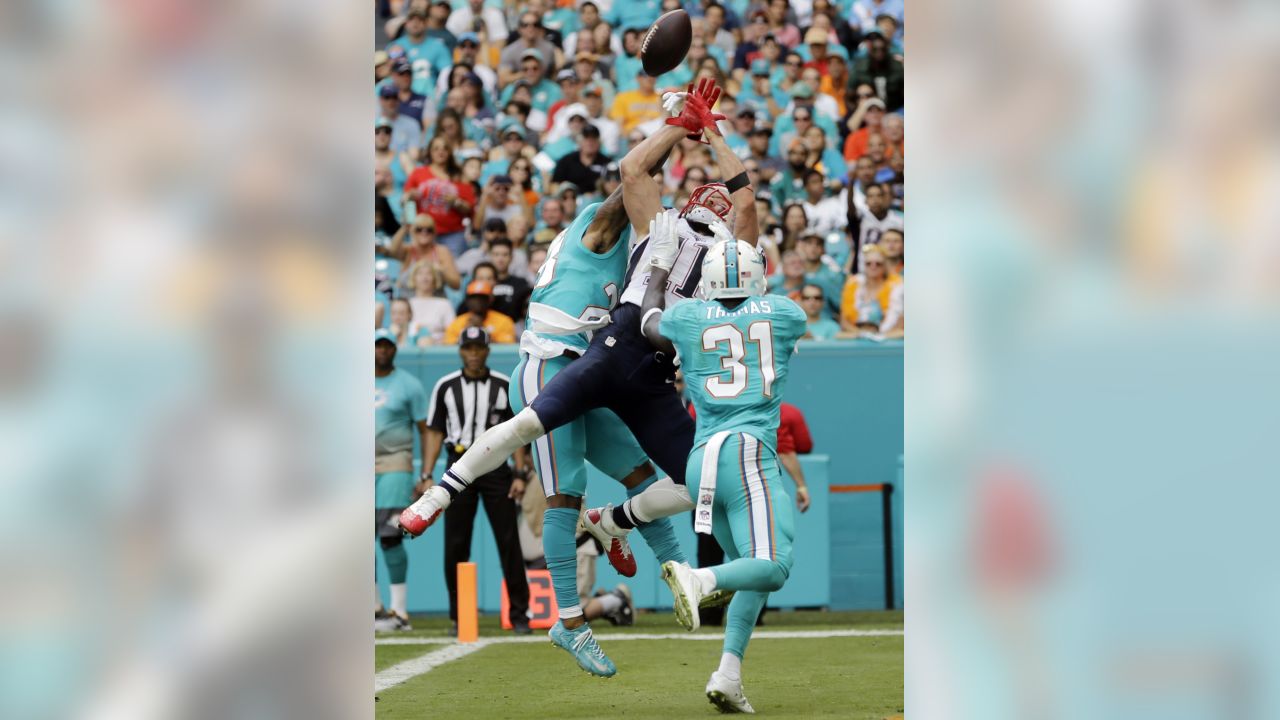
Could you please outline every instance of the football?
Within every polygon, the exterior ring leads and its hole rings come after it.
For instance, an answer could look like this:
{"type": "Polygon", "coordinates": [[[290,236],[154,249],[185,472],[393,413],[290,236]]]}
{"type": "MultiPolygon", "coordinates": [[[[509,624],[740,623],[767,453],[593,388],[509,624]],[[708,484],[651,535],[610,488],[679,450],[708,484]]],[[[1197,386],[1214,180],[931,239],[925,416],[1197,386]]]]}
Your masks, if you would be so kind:
{"type": "Polygon", "coordinates": [[[692,29],[690,18],[684,10],[678,9],[666,13],[659,17],[649,29],[643,38],[639,55],[645,72],[649,75],[655,77],[672,70],[684,60],[691,45],[692,29]]]}

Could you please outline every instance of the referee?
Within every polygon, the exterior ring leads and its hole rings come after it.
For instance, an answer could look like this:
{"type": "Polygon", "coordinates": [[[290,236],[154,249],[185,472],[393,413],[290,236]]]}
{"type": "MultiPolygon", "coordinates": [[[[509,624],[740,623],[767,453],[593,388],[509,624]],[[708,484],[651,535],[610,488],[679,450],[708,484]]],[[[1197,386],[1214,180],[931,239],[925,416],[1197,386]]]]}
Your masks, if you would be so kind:
{"type": "MultiPolygon", "coordinates": [[[[518,503],[522,497],[531,465],[526,447],[514,452],[515,473],[507,463],[479,478],[455,498],[444,514],[444,569],[450,604],[449,614],[456,632],[457,610],[456,566],[469,560],[475,515],[481,498],[495,538],[509,597],[509,619],[517,634],[529,634],[528,611],[529,592],[517,530],[518,503]]],[[[489,340],[484,328],[469,326],[462,331],[459,343],[463,369],[444,376],[435,384],[429,403],[425,468],[434,468],[443,445],[446,451],[446,467],[452,466],[462,454],[486,429],[513,417],[508,398],[509,378],[488,368],[489,340]]]]}

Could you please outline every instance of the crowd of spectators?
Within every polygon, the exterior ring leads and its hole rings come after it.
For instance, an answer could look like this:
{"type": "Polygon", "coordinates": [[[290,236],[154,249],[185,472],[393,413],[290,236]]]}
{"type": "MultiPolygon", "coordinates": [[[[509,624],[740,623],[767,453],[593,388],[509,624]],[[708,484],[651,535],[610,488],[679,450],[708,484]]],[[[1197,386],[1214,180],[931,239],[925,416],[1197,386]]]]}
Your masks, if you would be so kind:
{"type": "MultiPolygon", "coordinates": [[[[890,337],[903,335],[904,159],[903,0],[438,0],[378,0],[374,69],[376,324],[391,330],[403,350],[453,342],[468,325],[486,327],[495,343],[517,342],[530,295],[551,243],[585,205],[604,199],[621,181],[617,163],[627,150],[662,124],[661,93],[709,76],[725,89],[717,107],[726,141],[743,160],[755,192],[762,236],[754,239],[766,253],[771,291],[790,295],[807,310],[811,338],[890,337]],[[695,33],[685,63],[656,79],[644,74],[638,54],[644,32],[661,13],[680,7],[690,13],[695,33]]],[[[707,146],[689,139],[676,148],[665,168],[665,205],[679,208],[701,183],[723,180],[707,146]]]]}

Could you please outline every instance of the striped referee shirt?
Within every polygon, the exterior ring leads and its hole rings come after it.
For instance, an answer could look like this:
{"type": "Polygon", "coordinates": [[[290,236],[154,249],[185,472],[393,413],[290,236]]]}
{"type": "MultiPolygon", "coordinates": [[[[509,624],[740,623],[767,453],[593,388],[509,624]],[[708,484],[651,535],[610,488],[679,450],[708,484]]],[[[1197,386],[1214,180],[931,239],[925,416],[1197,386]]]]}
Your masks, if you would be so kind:
{"type": "Polygon", "coordinates": [[[513,417],[508,398],[509,388],[509,376],[490,371],[481,378],[468,378],[459,370],[446,375],[435,384],[430,400],[427,424],[432,428],[444,434],[444,450],[454,454],[457,446],[470,447],[479,436],[490,427],[513,417]]]}

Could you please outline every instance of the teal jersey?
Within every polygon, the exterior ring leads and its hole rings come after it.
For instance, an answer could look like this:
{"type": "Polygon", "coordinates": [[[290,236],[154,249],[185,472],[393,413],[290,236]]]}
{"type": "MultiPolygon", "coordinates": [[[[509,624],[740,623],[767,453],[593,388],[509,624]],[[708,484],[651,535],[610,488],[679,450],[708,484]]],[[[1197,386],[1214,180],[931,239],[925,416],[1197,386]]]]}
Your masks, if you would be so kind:
{"type": "Polygon", "coordinates": [[[677,351],[686,386],[687,397],[693,402],[697,415],[696,447],[706,442],[714,433],[725,430],[749,433],[771,448],[775,447],[780,405],[788,375],[790,357],[797,342],[806,332],[806,315],[795,301],[780,295],[751,296],[730,310],[718,301],[695,299],[682,301],[664,311],[659,326],[661,334],[671,340],[677,351]]]}
{"type": "Polygon", "coordinates": [[[427,420],[429,400],[423,386],[414,376],[402,369],[395,369],[385,377],[375,377],[375,454],[379,456],[399,452],[411,451],[413,447],[414,423],[427,420]]]}
{"type": "Polygon", "coordinates": [[[552,358],[569,349],[580,354],[589,346],[592,331],[605,327],[610,321],[609,313],[618,303],[627,265],[630,230],[629,225],[614,247],[604,254],[596,254],[583,246],[582,239],[603,203],[595,203],[581,210],[570,226],[557,236],[549,247],[547,256],[539,272],[531,295],[526,328],[521,338],[521,350],[539,358],[552,358]]]}

